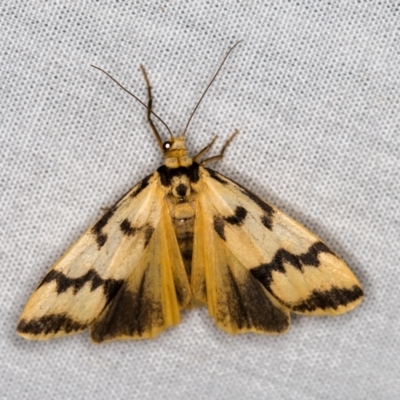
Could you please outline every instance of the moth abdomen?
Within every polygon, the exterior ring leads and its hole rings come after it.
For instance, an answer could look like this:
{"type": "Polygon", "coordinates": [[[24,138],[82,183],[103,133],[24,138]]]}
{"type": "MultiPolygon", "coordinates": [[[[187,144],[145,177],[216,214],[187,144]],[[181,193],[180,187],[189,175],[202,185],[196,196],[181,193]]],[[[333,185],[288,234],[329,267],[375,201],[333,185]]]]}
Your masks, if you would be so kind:
{"type": "Polygon", "coordinates": [[[183,260],[188,277],[190,277],[192,260],[193,248],[194,229],[194,225],[195,211],[190,203],[184,202],[186,203],[180,203],[174,206],[171,213],[172,221],[174,228],[179,247],[183,260]]]}

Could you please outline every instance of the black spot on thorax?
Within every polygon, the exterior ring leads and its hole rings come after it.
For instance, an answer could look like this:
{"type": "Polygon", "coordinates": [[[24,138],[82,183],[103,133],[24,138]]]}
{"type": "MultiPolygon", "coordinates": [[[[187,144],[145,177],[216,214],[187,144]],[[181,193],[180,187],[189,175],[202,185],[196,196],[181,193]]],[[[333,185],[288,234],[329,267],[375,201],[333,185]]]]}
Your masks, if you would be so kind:
{"type": "Polygon", "coordinates": [[[192,183],[196,183],[199,179],[199,164],[193,162],[192,166],[187,167],[169,168],[164,165],[160,166],[157,170],[158,174],[159,174],[162,185],[167,187],[171,185],[171,181],[173,177],[178,176],[186,175],[192,183]]]}
{"type": "Polygon", "coordinates": [[[180,184],[176,187],[176,191],[179,196],[183,198],[184,197],[186,196],[187,190],[188,189],[186,185],[181,183],[182,184],[180,184]]]}

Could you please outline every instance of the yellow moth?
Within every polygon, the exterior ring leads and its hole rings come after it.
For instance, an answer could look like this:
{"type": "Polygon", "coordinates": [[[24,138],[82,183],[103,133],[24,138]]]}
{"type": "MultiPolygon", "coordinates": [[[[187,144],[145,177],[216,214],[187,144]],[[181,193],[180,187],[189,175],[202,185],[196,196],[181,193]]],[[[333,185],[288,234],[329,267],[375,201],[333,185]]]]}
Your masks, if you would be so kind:
{"type": "Polygon", "coordinates": [[[228,56],[229,52],[195,108],[181,136],[175,136],[153,110],[150,83],[142,66],[148,92],[147,119],[164,156],[164,164],[137,184],[101,217],[99,221],[84,234],[49,271],[28,301],[17,326],[17,333],[28,339],[43,340],[76,333],[89,328],[93,342],[130,338],[152,338],[167,328],[180,322],[182,309],[205,304],[218,327],[232,334],[248,332],[277,334],[288,330],[291,312],[308,315],[337,315],[351,310],[362,301],[363,293],[358,280],[342,260],[335,255],[321,240],[298,223],[239,184],[204,166],[210,162],[220,159],[234,134],[224,147],[220,155],[204,159],[215,139],[193,158],[186,153],[185,134],[194,112],[228,56]],[[151,116],[158,118],[168,129],[171,137],[163,143],[151,116]]]}

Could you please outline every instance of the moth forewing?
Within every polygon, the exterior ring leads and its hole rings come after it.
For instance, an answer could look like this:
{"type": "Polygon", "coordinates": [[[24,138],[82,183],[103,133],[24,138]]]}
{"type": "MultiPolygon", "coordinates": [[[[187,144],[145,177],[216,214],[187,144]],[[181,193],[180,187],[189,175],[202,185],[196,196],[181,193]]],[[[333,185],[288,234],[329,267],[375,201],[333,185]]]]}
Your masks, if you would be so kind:
{"type": "Polygon", "coordinates": [[[148,245],[139,262],[134,268],[115,297],[104,310],[93,324],[91,331],[92,338],[96,343],[110,340],[131,338],[135,339],[150,338],[156,336],[167,328],[180,322],[180,308],[190,303],[190,290],[189,283],[185,274],[183,263],[172,256],[180,251],[171,228],[170,218],[167,209],[163,208],[157,225],[148,245]]]}
{"type": "Polygon", "coordinates": [[[351,310],[362,301],[363,294],[360,284],[346,264],[339,258],[317,237],[301,225],[277,209],[271,206],[243,187],[212,170],[203,170],[201,175],[204,182],[204,190],[199,195],[203,203],[198,209],[210,214],[209,221],[222,242],[241,263],[242,267],[248,269],[251,273],[278,302],[283,307],[298,313],[311,315],[338,314],[351,310]],[[206,196],[207,191],[213,195],[206,196]]]}

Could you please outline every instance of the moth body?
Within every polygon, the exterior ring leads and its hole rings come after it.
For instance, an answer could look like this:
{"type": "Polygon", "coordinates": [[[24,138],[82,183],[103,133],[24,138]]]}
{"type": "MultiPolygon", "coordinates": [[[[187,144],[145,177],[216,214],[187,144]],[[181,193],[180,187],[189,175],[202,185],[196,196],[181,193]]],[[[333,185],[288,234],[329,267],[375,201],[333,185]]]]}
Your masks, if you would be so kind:
{"type": "Polygon", "coordinates": [[[92,340],[97,343],[115,339],[138,339],[154,337],[169,327],[180,322],[181,310],[197,304],[206,304],[210,315],[220,329],[233,334],[249,332],[277,334],[288,330],[291,312],[308,315],[338,315],[353,309],[362,301],[363,293],[360,283],[344,262],[338,257],[316,236],[298,223],[239,184],[205,166],[209,162],[221,159],[226,148],[236,133],[227,142],[219,155],[200,161],[210,149],[216,138],[193,158],[187,154],[184,133],[163,143],[151,119],[153,112],[150,86],[147,76],[142,68],[148,88],[149,99],[147,108],[149,124],[164,155],[164,163],[152,174],[144,178],[103,215],[66,253],[47,274],[28,301],[18,323],[17,332],[27,339],[45,340],[79,332],[89,328],[92,340]]]}
{"type": "Polygon", "coordinates": [[[187,156],[184,142],[184,138],[177,138],[178,140],[171,143],[171,151],[164,153],[165,159],[164,166],[159,169],[161,180],[164,184],[165,196],[180,251],[189,280],[191,273],[191,265],[193,250],[193,243],[195,210],[196,192],[193,190],[191,178],[198,179],[198,164],[193,162],[191,158],[187,156]],[[179,147],[179,150],[175,147],[177,143],[179,147]]]}

